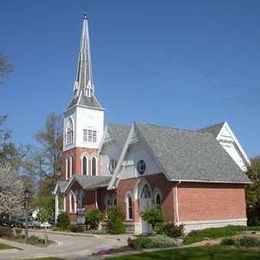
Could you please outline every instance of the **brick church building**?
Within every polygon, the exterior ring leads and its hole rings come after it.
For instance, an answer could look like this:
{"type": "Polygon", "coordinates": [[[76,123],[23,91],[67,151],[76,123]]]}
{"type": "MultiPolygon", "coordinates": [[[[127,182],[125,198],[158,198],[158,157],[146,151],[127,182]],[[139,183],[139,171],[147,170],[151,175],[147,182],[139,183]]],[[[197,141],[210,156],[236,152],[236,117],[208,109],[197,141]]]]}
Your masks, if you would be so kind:
{"type": "Polygon", "coordinates": [[[84,223],[84,216],[87,211],[96,208],[103,211],[115,205],[121,207],[125,215],[125,224],[128,232],[135,233],[146,233],[150,231],[150,226],[140,218],[140,214],[144,209],[152,205],[160,207],[168,219],[177,224],[184,223],[187,230],[228,225],[246,225],[245,185],[251,182],[244,173],[250,162],[248,157],[227,122],[221,123],[198,130],[187,130],[150,124],[135,123],[131,125],[111,124],[104,124],[105,110],[95,96],[91,63],[90,52],[88,20],[84,16],[77,72],[74,87],[74,97],[64,113],[64,134],[62,162],[62,181],[58,182],[54,190],[55,200],[55,218],[62,211],[67,212],[72,223],[84,223]]]}

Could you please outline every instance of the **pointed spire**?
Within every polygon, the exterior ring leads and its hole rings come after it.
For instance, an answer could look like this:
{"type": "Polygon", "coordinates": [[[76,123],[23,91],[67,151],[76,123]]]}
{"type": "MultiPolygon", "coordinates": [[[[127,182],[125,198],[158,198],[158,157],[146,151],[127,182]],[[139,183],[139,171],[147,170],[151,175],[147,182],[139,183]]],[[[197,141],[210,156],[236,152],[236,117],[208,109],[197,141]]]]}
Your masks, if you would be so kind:
{"type": "Polygon", "coordinates": [[[83,25],[82,30],[80,48],[77,71],[76,80],[74,86],[74,92],[77,97],[79,96],[81,92],[83,92],[82,94],[89,97],[92,97],[94,92],[94,87],[92,75],[92,69],[90,51],[89,32],[87,15],[84,13],[83,25]]]}

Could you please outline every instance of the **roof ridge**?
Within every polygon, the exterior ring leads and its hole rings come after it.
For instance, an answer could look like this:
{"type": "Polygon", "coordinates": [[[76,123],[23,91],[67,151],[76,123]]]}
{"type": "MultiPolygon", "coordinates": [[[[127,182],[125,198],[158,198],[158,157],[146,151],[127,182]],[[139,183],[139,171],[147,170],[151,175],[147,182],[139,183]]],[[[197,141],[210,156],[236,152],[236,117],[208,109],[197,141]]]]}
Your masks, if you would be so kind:
{"type": "Polygon", "coordinates": [[[162,128],[166,128],[170,129],[183,131],[188,132],[190,132],[198,134],[206,134],[204,133],[197,132],[197,130],[187,129],[182,128],[170,127],[172,126],[159,125],[148,123],[135,123],[138,125],[136,126],[141,125],[146,125],[154,127],[162,128]]]}

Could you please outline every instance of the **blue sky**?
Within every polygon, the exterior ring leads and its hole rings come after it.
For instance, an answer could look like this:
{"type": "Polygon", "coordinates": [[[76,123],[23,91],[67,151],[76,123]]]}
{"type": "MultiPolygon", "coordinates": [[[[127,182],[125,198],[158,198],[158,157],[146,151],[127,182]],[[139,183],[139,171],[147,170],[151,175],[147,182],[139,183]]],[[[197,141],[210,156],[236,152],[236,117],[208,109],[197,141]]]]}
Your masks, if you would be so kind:
{"type": "Polygon", "coordinates": [[[225,120],[229,123],[249,156],[260,154],[260,101],[260,1],[218,0],[177,1],[171,0],[92,1],[46,0],[42,1],[28,0],[0,0],[0,47],[15,65],[15,70],[0,88],[0,113],[9,115],[8,125],[13,131],[14,140],[18,143],[34,143],[34,134],[42,128],[47,115],[52,112],[62,113],[72,97],[72,90],[75,76],[83,14],[87,10],[90,26],[91,48],[96,96],[106,109],[106,121],[128,123],[139,121],[190,129],[201,128],[225,120]]]}

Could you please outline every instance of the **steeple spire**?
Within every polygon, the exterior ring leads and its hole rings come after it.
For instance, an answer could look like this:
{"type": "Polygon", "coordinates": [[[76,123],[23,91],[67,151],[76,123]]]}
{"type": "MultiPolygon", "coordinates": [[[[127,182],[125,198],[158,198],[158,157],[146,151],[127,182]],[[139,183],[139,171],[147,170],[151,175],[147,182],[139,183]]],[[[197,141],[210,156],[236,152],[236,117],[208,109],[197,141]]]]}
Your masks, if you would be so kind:
{"type": "Polygon", "coordinates": [[[84,15],[81,39],[79,57],[78,62],[77,73],[75,82],[74,87],[74,92],[76,97],[77,97],[81,94],[88,97],[92,97],[94,93],[94,88],[92,72],[91,58],[90,51],[89,32],[87,14],[86,16],[86,12],[84,15]]]}

